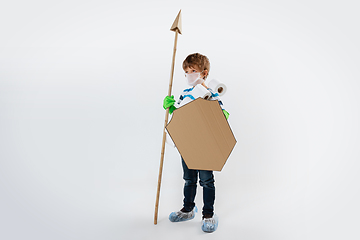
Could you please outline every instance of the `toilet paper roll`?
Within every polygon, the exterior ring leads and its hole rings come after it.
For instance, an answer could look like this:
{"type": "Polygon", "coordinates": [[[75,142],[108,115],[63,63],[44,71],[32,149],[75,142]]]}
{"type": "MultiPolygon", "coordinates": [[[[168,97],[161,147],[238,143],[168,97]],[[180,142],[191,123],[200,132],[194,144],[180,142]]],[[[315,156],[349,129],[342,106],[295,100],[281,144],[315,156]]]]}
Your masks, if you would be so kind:
{"type": "Polygon", "coordinates": [[[208,86],[210,88],[219,94],[219,96],[220,96],[224,95],[227,89],[227,88],[225,84],[215,79],[213,79],[209,81],[208,86]]]}
{"type": "Polygon", "coordinates": [[[195,99],[197,99],[199,97],[204,98],[202,99],[208,100],[211,96],[211,92],[205,88],[205,87],[200,84],[197,84],[191,92],[190,92],[195,99]]]}
{"type": "Polygon", "coordinates": [[[199,98],[200,97],[207,100],[211,97],[211,92],[205,88],[205,87],[200,84],[197,84],[189,93],[188,91],[188,95],[190,95],[190,97],[188,96],[184,96],[184,98],[180,103],[180,104],[175,107],[178,107],[176,108],[181,107],[195,99],[199,98]]]}

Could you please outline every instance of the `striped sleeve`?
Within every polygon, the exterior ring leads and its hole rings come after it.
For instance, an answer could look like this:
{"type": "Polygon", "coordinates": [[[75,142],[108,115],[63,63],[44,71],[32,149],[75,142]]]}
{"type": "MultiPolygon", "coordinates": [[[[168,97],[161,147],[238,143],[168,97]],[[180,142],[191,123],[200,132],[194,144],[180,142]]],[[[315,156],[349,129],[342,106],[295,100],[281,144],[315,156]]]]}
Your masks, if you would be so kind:
{"type": "MultiPolygon", "coordinates": [[[[195,100],[195,99],[191,93],[191,92],[193,89],[193,87],[186,89],[183,90],[183,91],[179,98],[179,99],[176,104],[177,109],[178,108],[182,106],[183,104],[182,105],[183,100],[189,100],[187,99],[195,100]]],[[[184,101],[187,102],[189,101],[184,101]]]]}

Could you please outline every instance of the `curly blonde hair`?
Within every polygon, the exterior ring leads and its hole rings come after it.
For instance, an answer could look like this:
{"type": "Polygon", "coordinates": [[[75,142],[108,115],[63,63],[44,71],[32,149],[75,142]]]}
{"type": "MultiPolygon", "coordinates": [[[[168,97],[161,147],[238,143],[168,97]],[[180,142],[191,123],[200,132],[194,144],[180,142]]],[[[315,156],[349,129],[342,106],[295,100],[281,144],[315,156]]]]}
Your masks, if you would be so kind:
{"type": "Polygon", "coordinates": [[[209,60],[206,56],[199,53],[195,53],[188,55],[184,61],[182,66],[184,70],[189,67],[190,68],[200,68],[198,69],[202,72],[207,69],[207,73],[204,77],[204,79],[206,79],[208,75],[210,68],[210,64],[209,60]]]}

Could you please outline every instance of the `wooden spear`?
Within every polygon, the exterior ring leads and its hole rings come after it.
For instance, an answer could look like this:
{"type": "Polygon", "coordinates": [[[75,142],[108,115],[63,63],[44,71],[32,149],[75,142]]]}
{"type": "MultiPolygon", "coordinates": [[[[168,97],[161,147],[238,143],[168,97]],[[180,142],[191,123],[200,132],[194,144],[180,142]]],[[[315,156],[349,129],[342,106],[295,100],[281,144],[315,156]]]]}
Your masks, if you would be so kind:
{"type": "MultiPolygon", "coordinates": [[[[166,135],[165,128],[168,122],[169,110],[167,107],[166,111],[164,127],[163,131],[163,135],[162,146],[160,164],[158,180],[157,191],[155,208],[154,221],[155,226],[157,223],[158,214],[158,210],[160,191],[162,175],[164,156],[165,145],[166,135]]],[[[174,69],[175,61],[176,49],[177,43],[178,33],[182,34],[181,10],[180,10],[170,30],[175,32],[175,38],[174,45],[172,62],[170,78],[168,93],[168,96],[171,96],[172,85],[173,81],[174,69]]]]}

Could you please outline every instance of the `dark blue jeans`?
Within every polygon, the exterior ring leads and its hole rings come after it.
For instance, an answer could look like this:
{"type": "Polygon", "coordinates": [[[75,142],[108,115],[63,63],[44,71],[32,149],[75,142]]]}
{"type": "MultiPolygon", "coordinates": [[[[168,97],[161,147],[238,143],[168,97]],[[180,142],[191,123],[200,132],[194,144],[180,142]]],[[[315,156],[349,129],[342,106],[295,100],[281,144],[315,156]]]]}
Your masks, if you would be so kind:
{"type": "Polygon", "coordinates": [[[214,211],[215,192],[214,179],[213,171],[199,170],[193,170],[188,168],[185,162],[182,157],[183,175],[183,179],[185,180],[184,189],[184,205],[185,210],[190,211],[194,208],[195,204],[194,202],[196,193],[197,183],[198,175],[200,179],[200,184],[203,188],[203,204],[204,204],[202,212],[203,215],[213,215],[214,211]]]}

